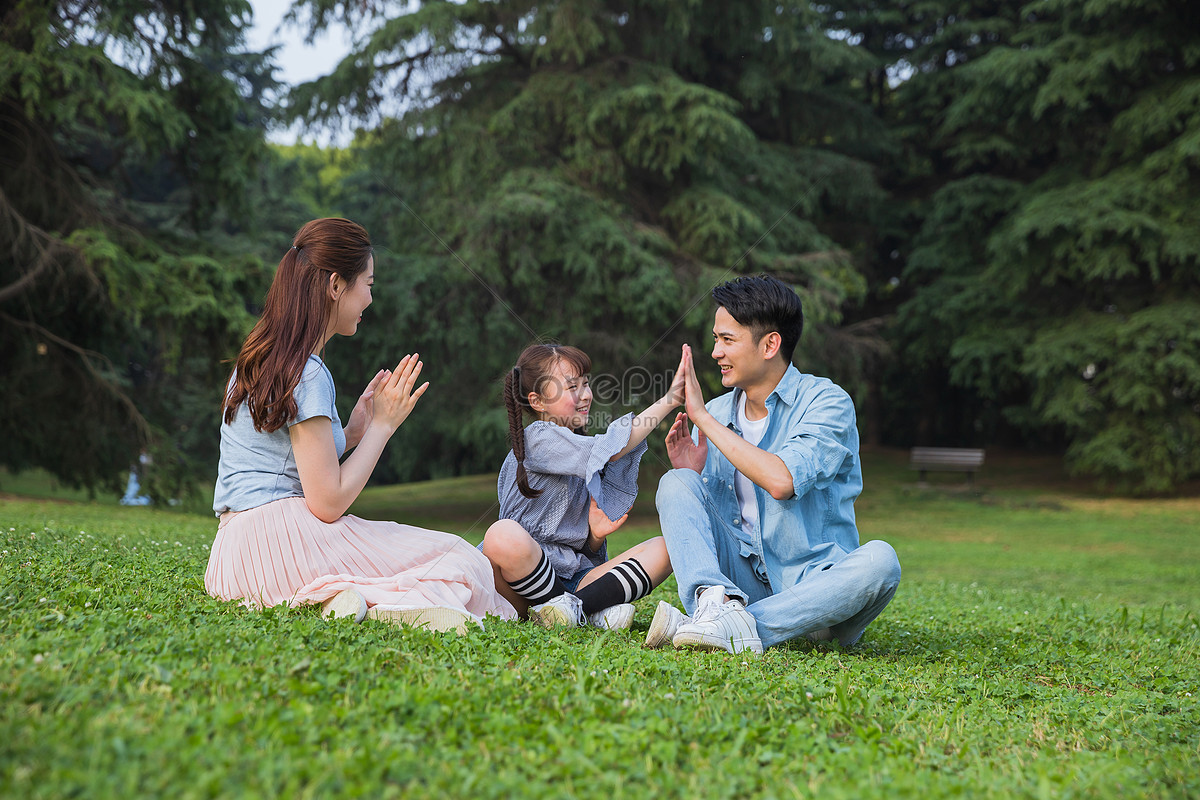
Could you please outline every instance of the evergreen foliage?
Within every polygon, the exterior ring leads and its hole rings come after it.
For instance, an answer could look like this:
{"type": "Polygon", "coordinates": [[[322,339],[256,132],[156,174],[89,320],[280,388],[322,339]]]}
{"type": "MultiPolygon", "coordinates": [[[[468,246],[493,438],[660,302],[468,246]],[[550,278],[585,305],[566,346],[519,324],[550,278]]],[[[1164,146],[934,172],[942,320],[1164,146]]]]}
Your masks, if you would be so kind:
{"type": "MultiPolygon", "coordinates": [[[[703,348],[711,337],[711,285],[738,274],[765,271],[781,276],[803,292],[816,334],[841,322],[845,306],[861,299],[867,289],[857,259],[858,243],[837,229],[844,214],[868,221],[882,196],[866,157],[881,149],[868,109],[843,91],[863,61],[850,45],[826,37],[813,10],[770,3],[568,2],[375,4],[307,3],[316,27],[341,17],[360,33],[357,48],[328,76],[294,91],[291,106],[314,122],[346,112],[386,119],[356,144],[373,180],[353,201],[375,238],[394,249],[378,258],[377,318],[353,347],[359,381],[406,351],[420,351],[433,384],[419,427],[400,432],[404,444],[391,450],[394,475],[407,478],[496,469],[507,449],[498,382],[526,342],[546,336],[583,347],[595,360],[599,405],[614,415],[650,401],[677,361],[682,340],[703,348]],[[404,91],[404,108],[385,98],[404,91]]],[[[853,366],[853,351],[830,351],[838,363],[853,366]]]]}
{"type": "Polygon", "coordinates": [[[348,22],[356,47],[329,75],[279,95],[270,53],[245,53],[246,0],[0,1],[0,438],[0,466],[43,466],[71,484],[113,486],[143,447],[155,452],[155,493],[174,494],[189,475],[208,479],[216,462],[215,410],[229,364],[293,230],[313,216],[344,215],[366,224],[378,246],[377,302],[355,342],[329,345],[346,406],[372,373],[419,350],[433,385],[417,425],[405,426],[378,478],[405,479],[495,470],[507,447],[498,382],[524,344],[546,337],[580,345],[595,358],[597,422],[644,404],[661,388],[684,340],[706,349],[713,283],[762,270],[788,280],[804,297],[809,323],[796,357],[801,368],[831,376],[858,400],[865,442],[1050,446],[1104,485],[1141,493],[1171,492],[1200,474],[1200,38],[1200,6],[1181,0],[1050,0],[1022,5],[993,0],[830,0],[817,5],[663,0],[445,1],[298,0],[292,14],[315,34],[334,22],[348,22]],[[279,117],[361,126],[354,144],[342,150],[263,145],[264,127],[279,117]]]}
{"type": "Polygon", "coordinates": [[[149,449],[156,463],[148,488],[158,495],[173,495],[213,457],[215,446],[210,425],[224,368],[219,362],[252,320],[243,299],[262,290],[262,264],[252,255],[232,255],[214,237],[197,235],[224,214],[241,217],[262,146],[266,93],[273,85],[265,56],[238,51],[249,5],[241,0],[85,3],[13,0],[0,3],[0,288],[0,342],[5,390],[0,396],[0,464],[12,468],[43,466],[70,484],[115,488],[141,449],[149,449]]]}
{"type": "Polygon", "coordinates": [[[903,276],[911,295],[898,311],[904,361],[929,376],[942,376],[975,396],[975,432],[926,424],[923,430],[951,438],[1016,430],[1023,439],[1065,439],[1069,465],[1124,490],[1163,492],[1200,473],[1200,375],[1190,332],[1200,310],[1200,160],[1200,50],[1198,9],[1184,2],[1054,0],[1021,7],[987,3],[911,3],[895,14],[904,33],[882,41],[915,70],[895,92],[896,118],[909,128],[913,167],[908,181],[932,186],[903,276]]]}

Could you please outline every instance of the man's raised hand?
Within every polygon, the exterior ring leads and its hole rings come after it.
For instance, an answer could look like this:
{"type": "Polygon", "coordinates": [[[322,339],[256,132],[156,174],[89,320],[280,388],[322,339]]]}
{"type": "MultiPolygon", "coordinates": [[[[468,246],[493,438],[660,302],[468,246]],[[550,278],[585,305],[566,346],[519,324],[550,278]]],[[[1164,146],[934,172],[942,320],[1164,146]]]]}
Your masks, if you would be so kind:
{"type": "Polygon", "coordinates": [[[667,435],[666,440],[667,452],[673,468],[689,468],[699,473],[703,471],[707,454],[708,443],[704,432],[698,430],[698,441],[693,441],[688,428],[688,416],[684,413],[679,413],[667,435]]]}

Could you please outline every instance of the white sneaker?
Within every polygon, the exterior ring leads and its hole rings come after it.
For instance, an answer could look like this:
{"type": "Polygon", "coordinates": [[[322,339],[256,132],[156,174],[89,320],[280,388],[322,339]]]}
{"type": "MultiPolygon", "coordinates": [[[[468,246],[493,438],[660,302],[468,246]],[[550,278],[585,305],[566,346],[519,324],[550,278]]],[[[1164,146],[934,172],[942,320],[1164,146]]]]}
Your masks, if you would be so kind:
{"type": "Polygon", "coordinates": [[[357,589],[350,588],[343,590],[321,603],[322,609],[322,618],[353,618],[355,623],[361,623],[368,613],[367,601],[357,589]]]}
{"type": "Polygon", "coordinates": [[[705,590],[698,599],[697,610],[691,621],[679,626],[672,640],[675,647],[692,647],[711,650],[724,650],[731,653],[739,653],[746,650],[756,653],[763,653],[762,643],[757,633],[756,622],[740,600],[732,599],[725,601],[725,586],[712,586],[705,590]]]}
{"type": "Polygon", "coordinates": [[[671,644],[672,640],[680,625],[691,622],[691,618],[688,617],[669,603],[663,601],[659,601],[645,640],[645,646],[649,648],[657,648],[667,644],[671,644]]]}
{"type": "Polygon", "coordinates": [[[529,617],[545,628],[552,628],[560,626],[577,627],[584,623],[584,615],[582,609],[582,602],[574,595],[570,593],[564,593],[553,598],[549,601],[529,609],[529,617]]]}
{"type": "Polygon", "coordinates": [[[451,607],[437,606],[377,605],[370,608],[367,613],[367,618],[391,622],[395,624],[423,628],[435,632],[452,631],[461,635],[466,634],[472,625],[477,626],[482,629],[484,625],[480,618],[463,610],[451,607]]]}
{"type": "Polygon", "coordinates": [[[831,641],[833,638],[832,632],[830,628],[826,627],[805,634],[806,638],[811,642],[817,644],[831,641]]]}
{"type": "Polygon", "coordinates": [[[621,603],[587,615],[587,624],[593,627],[608,630],[626,630],[630,628],[635,614],[635,606],[630,603],[621,603]]]}

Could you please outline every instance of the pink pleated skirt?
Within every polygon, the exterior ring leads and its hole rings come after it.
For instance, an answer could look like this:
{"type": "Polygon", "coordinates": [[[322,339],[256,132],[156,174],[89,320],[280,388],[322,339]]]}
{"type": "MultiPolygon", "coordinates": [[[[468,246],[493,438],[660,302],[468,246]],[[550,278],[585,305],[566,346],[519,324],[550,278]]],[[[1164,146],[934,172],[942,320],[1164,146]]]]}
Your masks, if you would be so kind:
{"type": "Polygon", "coordinates": [[[515,609],[495,588],[493,569],[486,556],[456,535],[385,521],[372,521],[349,515],[327,524],[311,513],[302,497],[277,500],[256,508],[223,516],[211,551],[204,586],[211,596],[257,607],[319,603],[350,587],[360,590],[369,605],[448,606],[482,617],[516,618],[515,609]]]}

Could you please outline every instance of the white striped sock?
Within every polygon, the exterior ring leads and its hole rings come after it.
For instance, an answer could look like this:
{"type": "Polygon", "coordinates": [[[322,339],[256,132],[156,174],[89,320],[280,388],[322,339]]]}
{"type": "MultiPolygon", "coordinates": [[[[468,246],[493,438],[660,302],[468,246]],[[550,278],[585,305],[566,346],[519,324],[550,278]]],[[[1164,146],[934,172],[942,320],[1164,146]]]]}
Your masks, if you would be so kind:
{"type": "Polygon", "coordinates": [[[530,601],[531,605],[539,605],[562,593],[564,588],[554,572],[544,552],[543,552],[537,566],[529,575],[509,583],[510,587],[519,595],[530,601]]]}
{"type": "Polygon", "coordinates": [[[649,575],[641,564],[635,559],[630,559],[615,566],[610,573],[616,576],[624,592],[626,602],[631,602],[647,595],[653,587],[649,575]]]}

